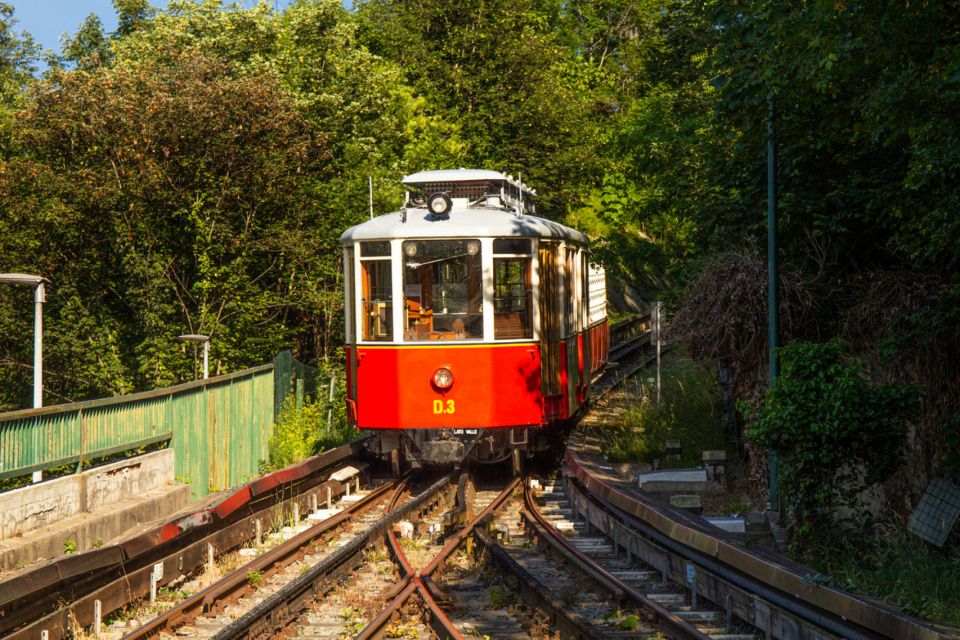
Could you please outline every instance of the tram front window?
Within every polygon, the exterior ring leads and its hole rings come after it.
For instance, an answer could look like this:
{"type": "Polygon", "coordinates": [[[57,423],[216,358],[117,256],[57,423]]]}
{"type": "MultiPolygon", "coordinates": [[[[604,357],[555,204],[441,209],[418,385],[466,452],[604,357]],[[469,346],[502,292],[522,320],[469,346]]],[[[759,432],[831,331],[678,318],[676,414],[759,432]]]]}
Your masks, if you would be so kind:
{"type": "Polygon", "coordinates": [[[482,275],[479,240],[420,240],[403,242],[404,269],[403,288],[405,311],[405,323],[404,340],[411,341],[483,339],[482,275]]]}

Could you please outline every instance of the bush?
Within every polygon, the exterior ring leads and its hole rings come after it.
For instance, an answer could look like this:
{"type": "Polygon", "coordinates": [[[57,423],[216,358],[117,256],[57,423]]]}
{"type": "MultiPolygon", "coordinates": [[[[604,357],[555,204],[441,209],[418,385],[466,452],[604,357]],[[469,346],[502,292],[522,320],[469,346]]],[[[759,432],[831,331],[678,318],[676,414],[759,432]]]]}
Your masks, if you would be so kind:
{"type": "Polygon", "coordinates": [[[896,469],[904,452],[909,421],[917,415],[920,394],[912,387],[899,384],[873,385],[868,381],[863,363],[845,356],[842,345],[836,341],[819,344],[795,341],[780,350],[782,373],[769,391],[747,434],[762,447],[776,451],[780,462],[780,486],[795,544],[806,545],[819,531],[828,536],[840,520],[853,518],[862,521],[865,516],[860,497],[865,489],[882,480],[896,469]]]}
{"type": "MultiPolygon", "coordinates": [[[[314,401],[309,399],[300,407],[296,406],[295,398],[291,396],[285,401],[268,443],[269,462],[264,466],[263,471],[279,469],[349,441],[357,436],[356,430],[347,424],[344,408],[343,381],[341,376],[334,399],[332,403],[325,398],[314,401]],[[331,422],[328,427],[328,410],[333,409],[331,422]]],[[[322,389],[318,395],[323,395],[322,389]]]]}
{"type": "Polygon", "coordinates": [[[701,367],[686,359],[672,358],[662,366],[661,385],[661,405],[656,404],[656,390],[654,384],[640,382],[634,389],[637,402],[632,401],[622,412],[619,424],[610,429],[605,428],[606,455],[612,462],[648,462],[663,456],[667,439],[680,439],[683,452],[679,464],[683,466],[696,466],[700,464],[702,451],[706,449],[724,449],[725,445],[721,420],[720,391],[712,375],[701,367]]]}

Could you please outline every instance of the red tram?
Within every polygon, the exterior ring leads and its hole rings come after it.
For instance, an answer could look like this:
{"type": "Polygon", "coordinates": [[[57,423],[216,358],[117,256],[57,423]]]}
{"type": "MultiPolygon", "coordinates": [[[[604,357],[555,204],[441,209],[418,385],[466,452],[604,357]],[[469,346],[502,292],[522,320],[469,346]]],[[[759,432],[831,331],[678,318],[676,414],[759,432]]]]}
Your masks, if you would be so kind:
{"type": "Polygon", "coordinates": [[[408,191],[402,209],[354,226],[343,233],[346,310],[347,401],[349,419],[361,430],[373,432],[372,452],[391,459],[397,470],[404,459],[417,463],[452,463],[468,458],[492,463],[512,456],[518,468],[524,455],[548,447],[548,429],[574,416],[589,399],[591,375],[606,362],[609,340],[603,272],[590,266],[586,236],[576,230],[533,215],[535,192],[511,177],[492,171],[462,169],[420,172],[403,178],[408,191]]]}

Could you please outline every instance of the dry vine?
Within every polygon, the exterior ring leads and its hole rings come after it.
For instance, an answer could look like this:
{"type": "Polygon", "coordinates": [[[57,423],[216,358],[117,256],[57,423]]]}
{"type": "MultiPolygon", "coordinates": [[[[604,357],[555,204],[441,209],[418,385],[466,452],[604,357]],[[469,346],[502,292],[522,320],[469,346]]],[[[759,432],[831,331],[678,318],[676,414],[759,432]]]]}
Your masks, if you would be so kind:
{"type": "MultiPolygon", "coordinates": [[[[767,296],[767,264],[755,253],[732,253],[721,257],[708,266],[691,286],[670,326],[671,339],[681,344],[689,356],[710,366],[725,366],[729,369],[731,389],[736,397],[753,405],[759,404],[768,385],[767,296]]],[[[781,272],[779,280],[779,308],[781,345],[794,338],[809,338],[814,336],[813,301],[804,281],[794,272],[781,272]]],[[[765,500],[768,472],[766,454],[753,449],[747,442],[751,497],[761,502],[765,500]]]]}
{"type": "Polygon", "coordinates": [[[850,280],[852,304],[842,319],[841,334],[855,353],[874,364],[878,376],[884,379],[916,384],[923,392],[920,422],[914,432],[909,456],[898,473],[888,480],[885,489],[893,507],[907,516],[929,481],[938,471],[948,448],[946,426],[960,409],[960,348],[955,333],[936,323],[927,324],[928,319],[937,316],[948,293],[948,285],[942,278],[921,273],[904,271],[870,271],[850,280]],[[895,335],[900,337],[898,343],[891,340],[895,335]]]}

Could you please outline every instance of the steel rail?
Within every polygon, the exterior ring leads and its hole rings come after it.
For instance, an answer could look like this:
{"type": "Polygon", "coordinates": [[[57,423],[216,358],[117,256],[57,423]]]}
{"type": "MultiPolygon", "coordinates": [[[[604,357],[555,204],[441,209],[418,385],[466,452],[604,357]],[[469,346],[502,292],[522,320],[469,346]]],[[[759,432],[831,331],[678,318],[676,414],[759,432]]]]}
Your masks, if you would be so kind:
{"type": "MultiPolygon", "coordinates": [[[[337,578],[359,561],[365,547],[385,532],[397,521],[423,508],[438,496],[450,483],[450,475],[447,475],[413,498],[383,516],[354,538],[323,559],[212,636],[210,640],[223,640],[254,639],[277,635],[299,618],[302,613],[307,610],[315,598],[332,588],[337,578]]],[[[397,494],[406,486],[402,482],[393,495],[397,494]]]]}
{"type": "Polygon", "coordinates": [[[666,608],[637,591],[599,565],[568,541],[540,512],[531,488],[527,485],[524,491],[524,505],[523,514],[526,520],[543,539],[596,582],[611,592],[618,600],[625,597],[640,607],[650,615],[654,624],[658,625],[662,633],[676,640],[710,640],[710,637],[666,608]]]}
{"type": "Polygon", "coordinates": [[[369,640],[381,637],[394,613],[398,612],[415,591],[430,611],[433,631],[440,637],[449,637],[455,640],[463,640],[463,636],[436,601],[436,587],[432,580],[433,576],[468,537],[481,531],[476,528],[486,522],[507,500],[521,481],[521,478],[514,478],[487,507],[456,533],[448,538],[440,552],[423,568],[415,570],[409,562],[392,530],[388,532],[388,540],[392,550],[404,572],[404,576],[396,584],[392,590],[401,589],[398,595],[389,601],[386,607],[356,636],[354,640],[369,640]]]}
{"type": "Polygon", "coordinates": [[[568,635],[577,638],[604,638],[589,621],[555,597],[531,574],[523,567],[500,545],[486,531],[478,530],[474,535],[477,542],[485,548],[491,560],[517,579],[516,587],[520,590],[522,598],[530,604],[546,611],[551,615],[551,624],[567,631],[568,635]]]}
{"type": "Polygon", "coordinates": [[[270,569],[285,566],[291,558],[303,551],[308,545],[319,537],[372,508],[381,500],[386,492],[397,487],[394,482],[380,486],[359,501],[351,505],[339,513],[323,520],[280,545],[238,568],[223,578],[188,598],[174,607],[123,637],[122,640],[143,640],[164,631],[168,631],[188,623],[198,616],[209,613],[229,599],[236,599],[244,592],[250,590],[249,573],[253,571],[262,572],[265,576],[270,574],[270,569]]]}
{"type": "MultiPolygon", "coordinates": [[[[639,314],[623,320],[610,326],[610,331],[611,343],[615,338],[624,343],[624,335],[628,336],[633,330],[651,322],[651,316],[649,312],[644,314],[639,314]]],[[[627,340],[632,339],[629,336],[627,340]]]]}
{"type": "MultiPolygon", "coordinates": [[[[898,640],[943,640],[948,637],[918,621],[829,587],[811,582],[802,575],[776,563],[698,529],[671,516],[668,509],[653,505],[636,496],[630,495],[595,476],[574,450],[575,446],[567,451],[566,458],[572,474],[569,480],[595,505],[594,510],[609,514],[626,528],[648,539],[683,562],[693,563],[740,591],[754,595],[806,623],[835,635],[853,640],[875,640],[879,638],[892,638],[898,640]]],[[[592,511],[586,508],[585,516],[590,517],[592,511]]]]}
{"type": "Polygon", "coordinates": [[[220,553],[236,547],[255,536],[255,521],[273,516],[293,499],[305,508],[309,494],[329,488],[331,497],[346,492],[343,484],[328,477],[333,470],[352,461],[351,455],[359,445],[357,441],[247,484],[218,502],[164,524],[127,541],[56,561],[5,582],[0,589],[0,634],[7,640],[34,640],[45,630],[49,640],[57,640],[69,636],[74,625],[86,626],[95,622],[96,601],[100,601],[103,614],[113,611],[149,593],[154,566],[162,563],[164,579],[156,586],[163,586],[207,562],[209,544],[220,553]]]}

